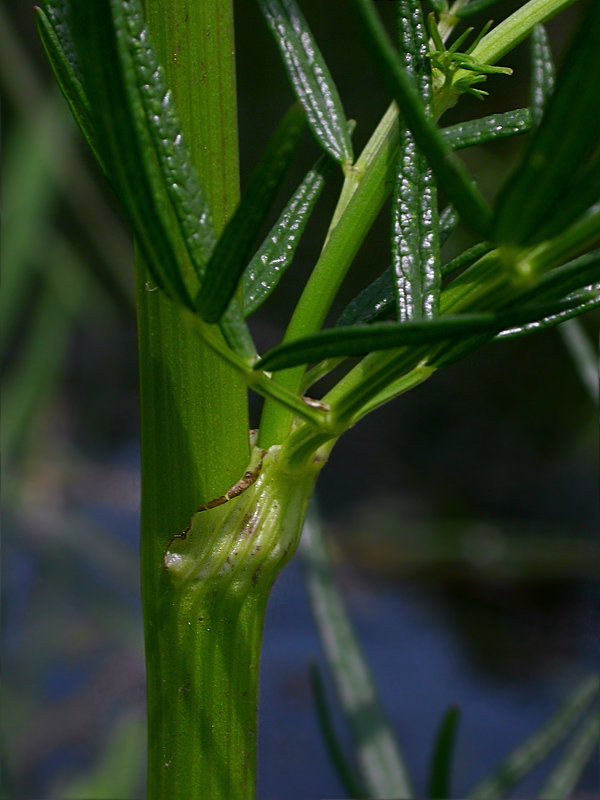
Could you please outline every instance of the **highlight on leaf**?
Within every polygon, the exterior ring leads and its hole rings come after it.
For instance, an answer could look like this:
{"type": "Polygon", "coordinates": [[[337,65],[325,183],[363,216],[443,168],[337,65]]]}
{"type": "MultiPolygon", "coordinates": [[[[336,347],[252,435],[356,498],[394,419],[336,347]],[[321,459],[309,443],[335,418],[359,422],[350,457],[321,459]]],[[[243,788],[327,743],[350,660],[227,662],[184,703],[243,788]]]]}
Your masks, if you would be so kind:
{"type": "Polygon", "coordinates": [[[306,125],[306,116],[301,106],[295,103],[286,114],[269,142],[233,216],[220,237],[207,267],[205,277],[196,301],[197,311],[206,322],[219,322],[234,295],[243,272],[252,254],[257,237],[295,154],[306,125]]]}
{"type": "Polygon", "coordinates": [[[306,176],[282,212],[279,218],[244,271],[242,281],[243,303],[244,315],[248,316],[256,311],[276,287],[291,263],[307,223],[324,186],[326,177],[333,163],[329,157],[324,154],[306,176]]]}
{"type": "Polygon", "coordinates": [[[258,0],[259,6],[276,40],[296,96],[305,109],[310,127],[318,143],[336,161],[345,166],[353,164],[353,150],[347,122],[339,95],[328,68],[300,9],[295,0],[258,0]]]}

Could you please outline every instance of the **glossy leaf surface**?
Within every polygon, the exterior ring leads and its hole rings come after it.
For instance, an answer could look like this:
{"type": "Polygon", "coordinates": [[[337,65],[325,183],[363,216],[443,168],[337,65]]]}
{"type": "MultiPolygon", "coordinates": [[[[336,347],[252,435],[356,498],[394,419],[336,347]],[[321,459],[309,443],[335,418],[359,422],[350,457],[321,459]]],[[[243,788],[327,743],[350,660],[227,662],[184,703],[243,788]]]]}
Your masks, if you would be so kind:
{"type": "Polygon", "coordinates": [[[293,105],[284,117],[267,146],[234,215],[228,223],[219,240],[207,267],[205,279],[197,299],[197,312],[208,322],[218,322],[232,299],[244,270],[252,254],[254,244],[267,215],[270,211],[277,192],[295,154],[306,124],[306,117],[301,105],[293,105]]]}
{"type": "Polygon", "coordinates": [[[336,322],[336,327],[343,327],[371,321],[380,318],[392,310],[395,302],[394,293],[394,283],[390,269],[387,269],[353,300],[347,306],[336,322]]]}
{"type": "Polygon", "coordinates": [[[472,183],[462,163],[454,157],[434,122],[429,117],[412,78],[407,72],[390,42],[371,0],[352,0],[375,61],[380,69],[381,76],[399,105],[406,123],[427,159],[442,190],[457,209],[464,224],[486,239],[489,232],[491,213],[487,203],[472,183]]]}
{"type": "Polygon", "coordinates": [[[531,42],[531,73],[530,96],[530,106],[533,126],[538,126],[542,118],[547,102],[553,91],[555,80],[555,68],[549,41],[545,28],[541,25],[536,25],[532,31],[531,42]]]}
{"type": "Polygon", "coordinates": [[[400,323],[383,322],[344,328],[332,328],[287,344],[280,345],[264,355],[254,368],[275,371],[332,357],[345,356],[362,356],[374,351],[394,348],[409,345],[436,344],[451,340],[466,339],[483,334],[490,337],[506,328],[524,324],[571,309],[579,301],[575,300],[564,300],[551,303],[496,313],[479,313],[443,316],[424,321],[411,321],[400,323]]]}
{"type": "Polygon", "coordinates": [[[560,324],[584,313],[600,308],[600,284],[593,284],[586,287],[569,298],[569,308],[547,316],[539,320],[520,326],[512,327],[500,332],[496,338],[501,339],[515,338],[537,332],[560,324]]]}
{"type": "Polygon", "coordinates": [[[326,176],[330,169],[332,162],[327,156],[323,156],[306,176],[284,209],[276,223],[272,228],[258,251],[245,269],[242,281],[244,314],[248,316],[258,309],[275,288],[291,263],[304,230],[325,183],[326,176]]]}
{"type": "Polygon", "coordinates": [[[353,161],[352,145],[347,123],[340,98],[327,66],[308,26],[295,0],[258,0],[259,6],[275,37],[297,98],[304,106],[312,132],[323,149],[336,161],[349,166],[353,161]]]}
{"type": "Polygon", "coordinates": [[[61,50],[75,78],[81,82],[82,78],[80,64],[73,37],[72,30],[71,9],[69,0],[41,0],[40,5],[44,15],[57,38],[61,50]]]}
{"type": "MultiPolygon", "coordinates": [[[[392,275],[396,299],[397,317],[400,321],[431,317],[438,313],[440,284],[437,194],[433,174],[411,131],[401,123],[397,174],[392,198],[391,227],[392,275]]],[[[413,79],[428,114],[432,94],[429,62],[426,56],[428,44],[419,1],[415,0],[399,0],[397,13],[401,56],[406,72],[413,79]]]]}
{"type": "Polygon", "coordinates": [[[524,133],[530,130],[532,125],[530,109],[518,109],[513,111],[505,112],[450,126],[441,130],[442,135],[452,150],[458,150],[524,133]]]}
{"type": "Polygon", "coordinates": [[[99,142],[93,126],[88,100],[79,76],[79,65],[74,58],[74,51],[68,52],[65,47],[72,48],[72,41],[67,39],[65,44],[65,36],[58,36],[61,29],[66,29],[66,21],[61,22],[59,28],[53,17],[45,13],[49,4],[44,4],[44,10],[36,8],[36,15],[38,30],[44,49],[59,87],[82,134],[103,172],[107,173],[99,142]]]}
{"type": "Polygon", "coordinates": [[[104,0],[92,3],[76,0],[72,5],[74,38],[80,58],[84,85],[91,104],[94,126],[106,157],[106,164],[111,181],[128,215],[140,248],[156,283],[169,294],[188,307],[192,306],[190,294],[182,275],[171,230],[171,205],[160,169],[141,94],[141,81],[135,65],[135,55],[140,45],[130,29],[130,21],[140,34],[143,29],[141,6],[134,0],[123,2],[104,0]]]}

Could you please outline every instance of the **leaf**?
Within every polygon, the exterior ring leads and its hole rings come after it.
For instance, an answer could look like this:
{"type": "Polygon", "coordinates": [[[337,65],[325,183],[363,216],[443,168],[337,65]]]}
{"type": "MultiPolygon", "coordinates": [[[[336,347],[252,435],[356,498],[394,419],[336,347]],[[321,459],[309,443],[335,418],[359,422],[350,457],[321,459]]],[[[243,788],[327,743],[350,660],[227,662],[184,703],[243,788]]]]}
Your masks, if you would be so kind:
{"type": "MultiPolygon", "coordinates": [[[[586,186],[586,169],[590,168],[589,161],[597,151],[600,134],[600,119],[597,88],[600,83],[600,60],[597,43],[600,38],[600,3],[592,3],[568,54],[541,122],[521,163],[500,193],[496,205],[494,223],[494,240],[505,245],[520,245],[533,244],[557,234],[572,220],[572,209],[562,219],[563,199],[568,192],[576,193],[586,186]],[[550,225],[545,224],[550,216],[552,220],[550,225]]],[[[600,196],[600,182],[586,191],[600,196]]]]}
{"type": "Polygon", "coordinates": [[[389,268],[348,304],[346,308],[336,322],[336,327],[343,327],[371,321],[375,319],[380,318],[392,310],[394,306],[394,284],[390,268],[389,268]]]}
{"type": "MultiPolygon", "coordinates": [[[[391,311],[394,305],[394,289],[391,273],[389,268],[350,302],[335,323],[335,327],[343,327],[379,319],[391,311]]],[[[446,264],[441,267],[441,276],[444,277],[475,262],[479,258],[492,250],[493,246],[485,241],[466,250],[446,264]]]]}
{"type": "Polygon", "coordinates": [[[70,0],[41,0],[40,4],[43,10],[40,14],[46,18],[48,27],[52,30],[53,34],[56,38],[63,56],[67,62],[70,70],[80,84],[82,80],[80,65],[72,33],[70,0]]]}
{"type": "Polygon", "coordinates": [[[300,545],[310,602],[343,715],[349,727],[355,746],[361,781],[370,797],[413,797],[410,781],[398,743],[388,723],[383,709],[377,697],[376,688],[340,595],[335,586],[318,518],[314,509],[309,508],[300,545]]]}
{"type": "MultiPolygon", "coordinates": [[[[507,306],[502,309],[502,314],[509,315],[514,312],[524,317],[521,321],[513,320],[497,333],[496,338],[512,338],[547,328],[597,307],[600,303],[600,294],[595,282],[600,280],[600,251],[594,251],[549,272],[530,289],[522,292],[507,306]],[[530,320],[524,319],[529,315],[530,320]]],[[[477,340],[450,345],[436,355],[435,366],[441,368],[450,365],[486,341],[490,337],[484,334],[477,340]]]]}
{"type": "Polygon", "coordinates": [[[555,71],[553,58],[549,40],[544,26],[537,23],[532,30],[531,43],[531,70],[530,103],[532,123],[535,128],[540,124],[547,102],[553,91],[555,80],[555,71]]]}
{"type": "MultiPolygon", "coordinates": [[[[122,3],[128,26],[129,48],[138,92],[151,142],[154,147],[164,188],[176,217],[186,250],[198,281],[203,280],[207,266],[217,242],[208,204],[194,168],[163,68],[158,61],[137,0],[122,3]]],[[[221,330],[229,346],[238,354],[254,358],[256,350],[237,299],[230,304],[220,323],[221,330]]]]}
{"type": "Polygon", "coordinates": [[[600,307],[600,283],[586,287],[578,294],[581,299],[579,303],[574,302],[572,306],[563,311],[549,315],[539,320],[521,326],[517,326],[509,328],[500,332],[496,338],[508,339],[514,338],[543,330],[547,328],[553,327],[582,314],[596,309],[600,307]]]}
{"type": "Polygon", "coordinates": [[[439,310],[440,274],[436,192],[432,174],[424,158],[417,149],[412,134],[406,130],[402,130],[400,136],[399,172],[392,203],[392,271],[396,299],[398,319],[402,321],[436,316],[439,310]]]}
{"type": "Polygon", "coordinates": [[[235,294],[225,312],[219,321],[219,327],[229,347],[235,352],[244,357],[254,360],[257,357],[256,348],[243,314],[240,301],[235,294]]]}
{"type": "Polygon", "coordinates": [[[548,756],[570,731],[580,716],[598,694],[599,680],[597,675],[592,675],[581,682],[570,695],[560,709],[541,727],[516,748],[499,766],[492,775],[485,779],[471,790],[466,796],[475,800],[495,800],[508,794],[548,756]]]}
{"type": "Polygon", "coordinates": [[[312,660],[309,664],[309,676],[315,708],[322,736],[331,761],[342,784],[347,794],[354,798],[360,798],[365,796],[356,779],[341,746],[335,731],[335,726],[327,700],[324,682],[319,665],[312,660]]]}
{"type": "Polygon", "coordinates": [[[141,102],[145,116],[145,123],[160,166],[161,178],[178,221],[187,251],[197,276],[201,279],[217,240],[206,198],[194,168],[171,92],[168,87],[165,74],[154,49],[138,0],[120,0],[128,27],[128,51],[136,82],[135,91],[141,102]]]}
{"type": "Polygon", "coordinates": [[[279,281],[291,263],[309,218],[320,195],[332,162],[327,156],[322,156],[306,176],[286,206],[276,223],[272,228],[261,246],[244,271],[242,281],[244,314],[248,316],[258,309],[276,287],[279,281]]]}
{"type": "Polygon", "coordinates": [[[74,0],[72,4],[73,35],[80,58],[84,85],[91,102],[93,125],[102,144],[110,179],[128,215],[139,246],[155,282],[173,298],[191,309],[192,301],[182,273],[171,231],[171,205],[157,159],[156,151],[140,91],[140,77],[135,68],[134,51],[138,45],[129,29],[129,17],[141,18],[141,9],[137,0],[104,0],[90,4],[84,0],[74,0]]]}
{"type": "Polygon", "coordinates": [[[530,301],[542,301],[560,299],[593,283],[600,281],[600,248],[586,254],[546,273],[537,283],[534,287],[520,294],[515,303],[521,305],[530,301]]]}
{"type": "MultiPolygon", "coordinates": [[[[431,317],[439,312],[440,274],[437,199],[436,185],[432,173],[410,130],[401,125],[397,173],[392,200],[391,265],[398,317],[401,321],[431,317]]],[[[431,76],[427,57],[427,40],[419,3],[414,0],[400,0],[398,7],[399,40],[406,72],[413,78],[427,111],[431,100],[431,76]]]]}
{"type": "Polygon", "coordinates": [[[487,242],[481,242],[464,251],[449,262],[442,266],[442,277],[445,277],[465,267],[469,266],[492,250],[493,246],[487,242]]]}
{"type": "Polygon", "coordinates": [[[441,721],[436,737],[432,753],[430,768],[428,798],[452,798],[451,785],[453,758],[461,712],[457,706],[451,706],[444,715],[441,721]]]}
{"type": "Polygon", "coordinates": [[[444,244],[458,225],[460,220],[456,209],[450,204],[445,207],[439,217],[439,235],[440,247],[444,244]]]}
{"type": "MultiPolygon", "coordinates": [[[[330,328],[315,334],[275,347],[263,356],[253,368],[274,371],[338,356],[362,356],[374,351],[412,345],[435,344],[483,335],[490,338],[503,329],[534,321],[572,308],[579,300],[567,299],[561,301],[498,312],[477,313],[436,317],[425,321],[409,321],[401,323],[385,322],[341,328],[330,328]]],[[[437,366],[436,359],[428,362],[437,366]]]]}
{"type": "Polygon", "coordinates": [[[348,126],[337,90],[328,69],[309,28],[295,0],[258,0],[259,6],[274,35],[282,56],[296,96],[305,109],[309,125],[316,139],[324,150],[336,161],[346,166],[353,164],[353,152],[348,126]]]}
{"type": "Polygon", "coordinates": [[[529,131],[533,127],[530,109],[518,109],[513,111],[497,114],[443,128],[440,132],[449,146],[453,151],[509,137],[529,131]]]}
{"type": "Polygon", "coordinates": [[[407,73],[412,77],[419,94],[428,110],[432,100],[431,64],[427,57],[429,46],[427,33],[424,22],[420,0],[397,0],[396,5],[399,37],[400,59],[407,73]]]}
{"type": "Polygon", "coordinates": [[[471,2],[456,11],[454,15],[460,19],[466,18],[477,13],[499,1],[497,0],[471,0],[471,2]]]}
{"type": "Polygon", "coordinates": [[[197,311],[206,322],[218,322],[233,297],[243,272],[251,256],[254,244],[297,149],[306,124],[305,113],[300,105],[294,104],[286,114],[269,142],[233,216],[229,221],[216,246],[206,270],[205,278],[196,301],[197,311]]]}
{"type": "MultiPolygon", "coordinates": [[[[93,126],[88,100],[79,76],[79,64],[75,60],[71,39],[67,40],[71,46],[65,44],[66,21],[61,20],[59,28],[55,18],[50,17],[41,8],[36,8],[36,18],[39,34],[47,57],[58,85],[81,132],[101,169],[106,176],[107,171],[101,151],[101,146],[93,126]],[[69,47],[68,52],[63,48],[69,47]]],[[[50,4],[44,3],[45,8],[50,8],[50,4]]]]}
{"type": "Polygon", "coordinates": [[[407,126],[425,155],[442,190],[457,209],[464,224],[484,238],[488,238],[491,214],[486,202],[470,180],[462,163],[454,157],[434,122],[429,118],[412,79],[403,66],[384,29],[370,0],[352,0],[374,58],[380,68],[381,75],[400,107],[407,126]]]}
{"type": "Polygon", "coordinates": [[[547,779],[537,797],[546,800],[570,800],[591,758],[597,750],[600,737],[600,720],[597,710],[583,724],[574,740],[547,779]]]}

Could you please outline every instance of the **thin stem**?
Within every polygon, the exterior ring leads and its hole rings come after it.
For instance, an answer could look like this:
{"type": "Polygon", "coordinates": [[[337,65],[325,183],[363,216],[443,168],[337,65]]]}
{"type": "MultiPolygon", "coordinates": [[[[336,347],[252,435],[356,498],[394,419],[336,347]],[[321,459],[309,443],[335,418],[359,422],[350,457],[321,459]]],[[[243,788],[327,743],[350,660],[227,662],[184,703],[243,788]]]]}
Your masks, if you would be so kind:
{"type": "MultiPolygon", "coordinates": [[[[346,204],[342,214],[336,212],[337,224],[332,229],[323,250],[300,299],[284,337],[284,343],[320,330],[345,275],[388,195],[392,184],[398,147],[397,122],[398,110],[392,103],[353,169],[359,178],[351,191],[347,191],[343,199],[346,204]]],[[[289,412],[266,402],[261,423],[261,446],[266,447],[284,440],[292,427],[293,417],[289,412]]],[[[299,367],[279,372],[275,380],[291,392],[297,393],[300,389],[305,368],[299,367]]]]}
{"type": "Polygon", "coordinates": [[[180,311],[187,324],[210,349],[232,367],[241,376],[248,387],[264,397],[271,399],[283,408],[312,425],[320,428],[326,426],[326,415],[325,410],[311,405],[311,399],[300,397],[278,383],[266,372],[252,369],[252,363],[228,347],[214,326],[207,324],[198,316],[182,308],[180,311]]]}

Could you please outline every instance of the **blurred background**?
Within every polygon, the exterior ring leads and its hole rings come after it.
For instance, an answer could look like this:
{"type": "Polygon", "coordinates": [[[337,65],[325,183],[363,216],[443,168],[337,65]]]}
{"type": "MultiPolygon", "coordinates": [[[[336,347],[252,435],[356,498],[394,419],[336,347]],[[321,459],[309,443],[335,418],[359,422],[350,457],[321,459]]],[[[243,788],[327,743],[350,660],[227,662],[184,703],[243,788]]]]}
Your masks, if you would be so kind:
{"type": "MultiPolygon", "coordinates": [[[[1,355],[4,542],[2,594],[3,709],[1,761],[3,798],[139,798],[143,797],[144,723],[144,667],[137,563],[139,472],[136,357],[131,246],[123,217],[88,154],[51,79],[36,34],[32,3],[3,0],[0,11],[4,210],[1,355]]],[[[455,793],[459,797],[552,712],[580,677],[598,668],[600,591],[597,412],[556,329],[532,337],[490,345],[370,416],[341,440],[320,479],[318,498],[340,582],[386,708],[414,769],[421,797],[432,738],[442,713],[452,702],[462,706],[455,793]]],[[[267,620],[263,663],[259,792],[261,800],[344,797],[324,748],[312,706],[307,663],[322,656],[297,561],[277,581],[267,620]]],[[[247,180],[259,153],[292,97],[274,45],[253,2],[237,2],[242,182],[247,180]]],[[[301,5],[333,73],[348,116],[357,120],[356,151],[366,142],[388,102],[366,58],[356,26],[344,3],[303,0],[301,5]]],[[[318,253],[340,185],[332,178],[291,270],[251,325],[261,351],[276,344],[318,253]]],[[[514,77],[492,76],[484,102],[467,98],[447,114],[443,124],[528,104],[529,50],[525,43],[502,62],[514,68],[514,77]]],[[[331,319],[388,264],[386,208],[352,267],[331,319]]],[[[489,197],[515,163],[524,138],[465,151],[464,158],[489,197]]],[[[558,60],[586,3],[579,2],[548,26],[558,60]]],[[[281,197],[292,190],[317,155],[309,142],[281,197]]],[[[597,762],[583,781],[580,797],[592,796],[600,787],[597,762]]],[[[472,242],[459,229],[445,247],[448,259],[472,242]]],[[[600,316],[594,312],[581,321],[595,343],[600,316]]],[[[498,21],[522,3],[498,2],[492,16],[498,21]]],[[[392,26],[393,2],[379,2],[377,7],[392,26]]],[[[261,400],[252,397],[251,412],[256,422],[261,400]]],[[[471,20],[478,30],[487,19],[484,14],[471,20]]]]}

